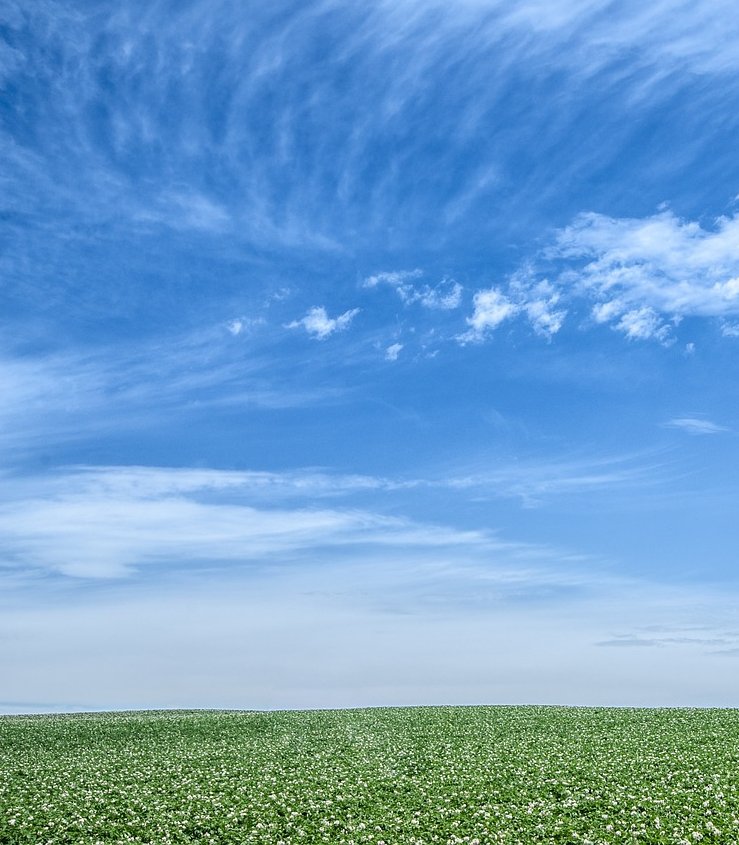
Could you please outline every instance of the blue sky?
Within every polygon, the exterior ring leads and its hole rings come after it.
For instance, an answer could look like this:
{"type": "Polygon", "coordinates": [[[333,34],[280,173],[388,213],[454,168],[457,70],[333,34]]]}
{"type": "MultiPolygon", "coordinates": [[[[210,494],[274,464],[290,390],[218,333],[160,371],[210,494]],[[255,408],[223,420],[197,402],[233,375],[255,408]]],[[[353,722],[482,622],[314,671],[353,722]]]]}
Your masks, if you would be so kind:
{"type": "Polygon", "coordinates": [[[455,0],[244,2],[8,2],[0,10],[0,455],[0,712],[167,707],[269,708],[454,703],[516,703],[734,706],[739,694],[739,586],[736,532],[739,380],[739,18],[732,3],[455,0]]]}

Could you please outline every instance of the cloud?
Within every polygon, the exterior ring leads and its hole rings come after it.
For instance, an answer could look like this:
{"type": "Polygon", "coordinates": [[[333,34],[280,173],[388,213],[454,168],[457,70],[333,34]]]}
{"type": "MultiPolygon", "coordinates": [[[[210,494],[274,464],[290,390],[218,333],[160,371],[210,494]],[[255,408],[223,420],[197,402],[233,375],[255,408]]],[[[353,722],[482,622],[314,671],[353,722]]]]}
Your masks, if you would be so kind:
{"type": "Polygon", "coordinates": [[[359,312],[358,308],[352,309],[335,318],[329,318],[325,307],[313,306],[301,320],[290,322],[287,327],[293,329],[303,327],[309,335],[321,340],[326,338],[335,332],[346,330],[359,312]]]}
{"type": "Polygon", "coordinates": [[[82,578],[118,578],[146,565],[188,566],[290,561],[305,556],[312,558],[333,548],[394,547],[398,549],[465,548],[478,551],[499,545],[483,532],[455,530],[382,515],[365,510],[306,507],[254,506],[248,484],[254,480],[249,474],[110,467],[27,483],[25,497],[5,486],[0,504],[0,562],[6,571],[52,572],[82,578]]]}
{"type": "Polygon", "coordinates": [[[647,218],[611,218],[595,213],[583,213],[557,234],[556,243],[546,254],[565,263],[558,280],[566,295],[593,299],[592,316],[597,323],[610,323],[631,338],[665,340],[670,330],[668,323],[690,316],[726,318],[739,314],[739,254],[735,248],[739,237],[739,217],[720,217],[709,230],[694,222],[681,220],[668,210],[647,218]]]}
{"type": "Polygon", "coordinates": [[[244,333],[253,328],[265,325],[267,321],[263,318],[250,318],[242,316],[242,317],[235,318],[226,323],[226,328],[231,335],[235,337],[244,333]]]}
{"type": "Polygon", "coordinates": [[[416,488],[520,498],[525,505],[536,505],[544,498],[655,484],[655,466],[631,466],[617,460],[544,466],[518,464],[475,475],[428,479],[398,479],[328,473],[309,469],[289,472],[235,471],[124,466],[74,468],[35,478],[0,480],[0,568],[5,579],[36,579],[45,573],[92,580],[127,578],[145,569],[179,570],[263,566],[294,566],[297,562],[362,561],[379,553],[414,560],[455,560],[456,569],[494,559],[509,573],[505,578],[527,582],[573,584],[583,575],[575,573],[573,555],[531,544],[503,541],[487,530],[466,530],[379,513],[369,507],[327,502],[352,497],[373,501],[379,491],[399,493],[416,488]],[[550,566],[549,576],[539,571],[540,566],[550,566]]]}
{"type": "Polygon", "coordinates": [[[650,307],[645,307],[626,312],[615,325],[616,329],[621,331],[630,339],[646,340],[651,338],[658,340],[667,340],[670,330],[669,326],[664,325],[657,314],[650,307]]]}
{"type": "MultiPolygon", "coordinates": [[[[542,279],[531,260],[511,275],[503,284],[477,291],[473,298],[474,314],[466,321],[471,328],[457,338],[462,342],[482,341],[507,319],[525,317],[537,333],[550,338],[560,330],[570,309],[586,307],[594,324],[610,326],[631,340],[655,340],[668,346],[675,341],[675,327],[686,317],[721,319],[721,333],[729,338],[739,335],[739,327],[729,319],[739,315],[739,216],[717,218],[712,229],[676,217],[671,211],[664,211],[646,218],[611,218],[592,212],[579,214],[570,225],[556,232],[554,243],[536,258],[553,265],[555,272],[542,279]]],[[[687,344],[686,352],[694,351],[694,345],[687,344]]]]}
{"type": "Polygon", "coordinates": [[[293,369],[292,361],[267,355],[264,347],[272,341],[251,330],[263,322],[258,319],[238,318],[186,334],[172,334],[131,342],[75,348],[64,353],[12,355],[0,353],[0,384],[5,402],[0,403],[0,438],[5,466],[33,449],[47,450],[66,443],[126,430],[139,432],[148,425],[183,425],[188,413],[198,414],[198,408],[235,406],[284,408],[302,406],[337,396],[337,389],[306,383],[303,372],[293,369]],[[243,344],[232,342],[237,336],[249,345],[250,354],[245,357],[243,344]]]}
{"type": "Polygon", "coordinates": [[[691,635],[652,637],[644,637],[639,634],[631,634],[620,634],[610,639],[594,643],[599,647],[615,647],[619,648],[642,647],[653,647],[660,648],[669,647],[674,648],[682,646],[690,646],[699,647],[725,645],[729,641],[734,640],[734,635],[728,641],[726,637],[698,637],[691,635]]]}
{"type": "Polygon", "coordinates": [[[383,272],[375,274],[365,278],[362,283],[362,287],[371,288],[386,284],[398,288],[406,284],[409,279],[413,279],[420,278],[423,274],[422,270],[417,268],[410,271],[401,271],[383,272]]]}
{"type": "Polygon", "coordinates": [[[443,310],[452,310],[458,307],[461,302],[463,287],[452,279],[445,279],[433,288],[427,286],[404,295],[407,302],[417,302],[428,308],[443,310]]]}
{"type": "Polygon", "coordinates": [[[555,295],[549,299],[541,299],[529,301],[524,305],[524,309],[535,330],[539,333],[547,337],[551,337],[560,330],[563,324],[566,314],[565,310],[552,310],[552,305],[556,303],[559,299],[559,295],[555,295]]]}
{"type": "Polygon", "coordinates": [[[460,342],[480,342],[503,322],[518,313],[519,309],[499,288],[489,288],[491,289],[477,291],[473,297],[474,313],[467,321],[471,328],[459,337],[460,342]]]}
{"type": "Polygon", "coordinates": [[[306,3],[273,15],[263,10],[244,20],[226,0],[195,1],[169,15],[160,4],[148,10],[145,25],[129,7],[102,11],[94,20],[66,10],[58,3],[34,3],[23,9],[33,38],[24,51],[5,50],[0,68],[29,107],[3,136],[2,153],[13,189],[5,192],[19,210],[62,204],[91,220],[152,221],[175,230],[330,249],[349,245],[365,231],[370,238],[408,221],[408,230],[438,238],[456,208],[460,231],[482,217],[478,200],[492,197],[509,176],[507,155],[491,153],[503,141],[518,154],[517,141],[539,136],[539,122],[525,123],[521,134],[490,136],[498,128],[488,116],[500,113],[503,127],[512,77],[521,75],[525,84],[563,77],[562,87],[546,98],[555,104],[540,123],[557,127],[544,141],[550,151],[563,122],[572,119],[562,107],[581,95],[583,78],[628,100],[647,88],[665,100],[696,73],[712,73],[714,85],[732,86],[728,71],[739,66],[737,28],[728,1],[691,5],[675,0],[638,8],[624,2],[609,4],[608,13],[592,2],[472,2],[381,2],[363,6],[339,0],[306,3]],[[314,63],[313,45],[325,36],[323,61],[314,63]],[[387,167],[368,167],[380,155],[387,167]]]}
{"type": "Polygon", "coordinates": [[[532,268],[528,264],[510,276],[504,291],[502,286],[477,291],[473,298],[473,315],[466,321],[472,328],[457,338],[461,343],[482,341],[504,321],[520,315],[529,322],[536,333],[550,340],[561,328],[567,314],[566,309],[560,307],[562,299],[561,292],[546,279],[538,279],[532,268]]]}
{"type": "Polygon", "coordinates": [[[596,491],[634,490],[645,486],[652,487],[665,483],[665,468],[655,455],[628,454],[616,456],[534,461],[518,460],[467,473],[460,471],[450,474],[424,477],[395,477],[337,473],[315,468],[308,468],[277,472],[263,471],[234,471],[188,468],[181,469],[131,466],[125,467],[79,467],[45,479],[44,489],[50,497],[71,490],[102,498],[122,496],[143,500],[171,497],[223,494],[263,506],[309,504],[321,499],[392,493],[422,489],[454,491],[474,491],[476,495],[490,495],[518,499],[527,506],[555,497],[584,495],[590,497],[596,491]]]}
{"type": "Polygon", "coordinates": [[[598,642],[594,644],[599,647],[624,647],[628,648],[633,647],[657,647],[662,644],[658,640],[638,637],[631,635],[624,635],[624,636],[612,639],[598,642]]]}
{"type": "Polygon", "coordinates": [[[406,305],[418,303],[427,308],[441,310],[452,310],[458,307],[461,302],[463,289],[461,285],[453,279],[445,277],[435,287],[425,285],[419,288],[408,281],[423,276],[422,270],[416,269],[412,271],[383,272],[363,279],[362,286],[366,288],[374,288],[380,285],[387,285],[393,287],[406,305]]]}
{"type": "MultiPolygon", "coordinates": [[[[285,473],[237,472],[197,468],[93,467],[22,479],[5,479],[0,485],[0,664],[14,667],[3,689],[6,709],[66,709],[168,707],[284,708],[479,701],[625,705],[718,704],[736,695],[736,681],[709,658],[717,643],[735,647],[735,592],[616,579],[588,561],[580,562],[547,547],[503,542],[488,531],[461,530],[353,507],[315,506],[316,495],[373,488],[386,480],[306,471],[285,473]],[[665,648],[617,648],[639,639],[665,648]],[[659,624],[666,633],[645,633],[645,625],[659,624]],[[685,691],[685,671],[700,681],[685,691]],[[301,503],[285,504],[292,495],[303,495],[301,503]],[[278,502],[270,506],[263,497],[274,494],[278,502]]],[[[619,468],[604,466],[588,480],[583,463],[578,484],[611,483],[619,468]]],[[[566,466],[548,474],[566,482],[566,466]]]]}
{"type": "Polygon", "coordinates": [[[668,481],[667,468],[655,454],[626,454],[618,456],[500,462],[489,468],[423,477],[394,477],[336,473],[321,469],[309,468],[278,472],[138,467],[82,467],[61,475],[57,485],[51,478],[45,481],[46,493],[55,495],[67,489],[82,490],[103,498],[122,495],[144,500],[161,497],[223,494],[261,506],[306,505],[320,500],[397,493],[413,490],[443,490],[447,492],[518,499],[527,508],[555,498],[584,496],[591,500],[594,493],[603,494],[660,487],[668,481]]]}
{"type": "Polygon", "coordinates": [[[632,494],[637,490],[645,487],[653,489],[665,483],[665,467],[655,454],[627,454],[616,456],[582,458],[578,457],[533,461],[522,460],[501,464],[482,471],[478,469],[468,474],[459,472],[435,483],[459,490],[474,489],[480,494],[519,499],[525,507],[537,507],[545,501],[567,496],[585,496],[591,498],[597,492],[600,496],[626,490],[632,494]]]}
{"type": "Polygon", "coordinates": [[[93,494],[102,498],[119,495],[143,500],[169,496],[188,496],[195,493],[240,495],[261,503],[299,499],[307,501],[365,491],[394,490],[420,483],[356,474],[338,474],[311,468],[280,472],[260,471],[234,471],[194,468],[165,468],[141,466],[84,466],[72,468],[43,480],[44,490],[52,497],[69,490],[93,494]]]}
{"type": "Polygon", "coordinates": [[[208,197],[192,191],[188,193],[175,193],[165,192],[156,203],[136,213],[135,218],[141,221],[163,223],[173,228],[186,230],[191,229],[207,232],[220,233],[228,231],[232,222],[227,210],[208,197]]]}
{"type": "Polygon", "coordinates": [[[509,281],[507,295],[512,298],[518,309],[529,321],[537,334],[550,338],[560,330],[562,326],[567,313],[565,309],[559,307],[562,299],[561,292],[554,287],[547,279],[538,279],[530,266],[526,266],[512,275],[509,281]]]}
{"type": "Polygon", "coordinates": [[[735,40],[738,28],[731,18],[731,0],[718,0],[709,7],[673,0],[639,7],[623,2],[611,4],[606,15],[602,6],[592,0],[558,0],[554,3],[543,0],[524,0],[512,7],[501,0],[461,0],[451,7],[442,0],[404,0],[400,4],[385,0],[382,5],[389,17],[393,12],[406,20],[406,26],[419,25],[424,18],[423,12],[435,11],[449,28],[477,25],[478,41],[496,42],[525,33],[531,35],[525,46],[530,61],[537,61],[544,54],[557,66],[576,66],[593,73],[612,63],[626,50],[637,50],[639,66],[655,66],[669,69],[687,67],[691,72],[725,74],[739,67],[739,54],[735,40]],[[567,42],[569,50],[560,49],[567,42]]]}
{"type": "Polygon", "coordinates": [[[666,426],[679,429],[691,435],[708,435],[724,433],[731,430],[704,419],[687,417],[685,418],[675,418],[666,423],[666,426]]]}
{"type": "Polygon", "coordinates": [[[393,361],[397,360],[399,354],[403,348],[403,344],[395,343],[387,347],[385,356],[386,360],[393,361]]]}
{"type": "MultiPolygon", "coordinates": [[[[502,540],[490,531],[453,528],[442,524],[383,514],[369,508],[317,505],[317,498],[370,491],[400,489],[409,486],[382,479],[334,476],[312,472],[270,473],[143,467],[94,467],[68,470],[41,477],[3,480],[0,484],[0,574],[5,588],[36,584],[53,577],[91,581],[135,580],[170,573],[212,573],[216,579],[226,572],[252,573],[271,568],[319,568],[369,566],[396,566],[409,573],[406,601],[425,601],[423,583],[416,569],[427,573],[422,578],[473,581],[499,595],[541,595],[576,589],[589,578],[572,555],[539,545],[502,540]]],[[[445,602],[453,601],[453,594],[447,586],[445,602]]]]}

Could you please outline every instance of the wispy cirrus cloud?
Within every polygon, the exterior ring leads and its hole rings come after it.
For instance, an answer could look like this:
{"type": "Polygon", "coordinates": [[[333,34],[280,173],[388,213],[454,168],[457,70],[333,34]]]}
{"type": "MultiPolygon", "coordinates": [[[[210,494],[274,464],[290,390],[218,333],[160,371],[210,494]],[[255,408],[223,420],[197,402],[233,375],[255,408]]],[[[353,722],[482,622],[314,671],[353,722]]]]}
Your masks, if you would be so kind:
{"type": "Polygon", "coordinates": [[[592,0],[558,0],[557,4],[542,0],[525,0],[512,8],[502,0],[462,0],[451,7],[439,0],[404,0],[400,4],[387,1],[381,5],[385,14],[410,21],[422,19],[429,9],[440,10],[447,25],[462,27],[474,20],[481,28],[478,38],[496,40],[514,32],[530,32],[538,36],[525,45],[532,55],[553,49],[566,40],[571,48],[555,58],[561,64],[573,63],[593,69],[607,64],[625,49],[638,49],[640,53],[647,45],[651,48],[648,55],[641,54],[639,60],[644,64],[675,66],[680,63],[699,73],[722,73],[739,67],[739,51],[728,32],[735,32],[735,24],[726,20],[732,9],[729,0],[720,0],[708,8],[678,0],[637,7],[625,2],[611,3],[608,16],[604,15],[602,5],[592,0]]]}
{"type": "MultiPolygon", "coordinates": [[[[423,477],[344,474],[317,467],[278,471],[130,466],[71,466],[37,480],[47,499],[54,499],[68,492],[104,499],[121,497],[145,501],[163,498],[229,496],[235,501],[250,503],[260,507],[278,507],[286,505],[303,509],[316,502],[341,499],[357,501],[357,497],[396,494],[412,491],[442,489],[450,492],[520,499],[525,504],[539,503],[561,496],[590,496],[595,492],[605,493],[620,489],[634,490],[659,487],[669,476],[669,467],[656,455],[623,455],[606,457],[498,461],[495,465],[472,472],[433,473],[423,477]]],[[[17,479],[0,490],[0,501],[11,501],[15,494],[33,499],[34,480],[28,488],[17,479]]]]}
{"type": "Polygon", "coordinates": [[[163,223],[176,229],[189,230],[198,230],[217,234],[230,232],[233,222],[228,211],[221,205],[201,193],[192,190],[186,193],[165,193],[154,206],[143,209],[135,214],[135,219],[144,222],[163,223]]]}
{"type": "Polygon", "coordinates": [[[26,479],[21,485],[6,480],[0,488],[0,561],[5,572],[34,575],[45,572],[80,578],[105,579],[127,576],[142,567],[156,565],[171,567],[296,563],[302,560],[314,560],[334,549],[343,549],[348,558],[364,557],[378,548],[395,549],[411,556],[436,549],[472,560],[492,551],[516,560],[539,561],[546,551],[532,545],[504,543],[485,531],[461,530],[355,508],[319,507],[309,503],[316,492],[345,493],[387,483],[361,478],[336,479],[308,473],[287,475],[156,468],[105,467],[68,471],[40,479],[26,479]],[[304,501],[289,508],[279,503],[297,495],[304,501]],[[267,504],[271,492],[278,501],[267,504]]]}
{"type": "MultiPolygon", "coordinates": [[[[60,3],[26,3],[9,17],[3,74],[30,104],[26,114],[43,116],[45,132],[16,115],[3,136],[8,201],[17,212],[36,212],[50,195],[94,219],[132,221],[279,243],[330,249],[343,248],[362,232],[379,232],[405,218],[414,233],[444,234],[436,220],[479,229],[479,198],[492,197],[509,182],[510,158],[501,151],[533,136],[539,122],[529,115],[509,144],[480,144],[481,137],[511,141],[512,127],[499,127],[490,117],[512,93],[506,81],[513,66],[530,81],[547,78],[556,67],[569,78],[591,80],[629,100],[646,88],[657,101],[667,100],[692,73],[710,74],[720,79],[739,65],[735,24],[727,2],[689,5],[679,0],[637,9],[629,2],[610,3],[608,16],[595,2],[521,3],[513,9],[498,1],[454,3],[383,2],[364,8],[338,0],[242,15],[225,1],[188,3],[174,14],[156,2],[143,15],[127,5],[89,17],[60,3]],[[320,72],[309,60],[315,36],[328,32],[320,72]],[[429,112],[428,100],[438,100],[442,108],[429,112]],[[378,156],[388,165],[380,170],[371,165],[378,156]],[[28,40],[28,32],[44,33],[42,40],[28,40]],[[55,49],[61,55],[58,64],[48,60],[55,49]]],[[[567,83],[556,96],[557,110],[546,110],[539,129],[550,127],[549,148],[572,115],[560,107],[573,99],[567,83]]],[[[538,104],[547,107],[547,91],[534,88],[538,104]]]]}
{"type": "Polygon", "coordinates": [[[560,459],[524,460],[506,462],[467,474],[459,472],[435,483],[447,485],[451,489],[475,491],[480,495],[497,496],[517,499],[526,507],[535,507],[562,497],[590,497],[597,494],[608,500],[609,494],[627,491],[636,492],[650,489],[654,492],[662,486],[670,474],[670,469],[663,456],[655,453],[608,456],[604,457],[564,457],[560,459]]]}
{"type": "Polygon", "coordinates": [[[279,372],[269,355],[271,341],[253,337],[268,326],[264,319],[242,317],[214,327],[133,344],[78,347],[71,351],[29,355],[0,353],[0,380],[5,400],[0,407],[0,443],[4,445],[6,461],[32,450],[93,437],[106,433],[139,430],[168,417],[182,419],[182,415],[197,408],[238,406],[284,408],[324,400],[335,393],[334,388],[309,386],[288,366],[279,372]],[[243,344],[247,344],[251,354],[245,359],[243,344]]]}
{"type": "Polygon", "coordinates": [[[104,579],[124,577],[148,565],[169,567],[291,564],[302,558],[316,561],[333,550],[362,560],[380,546],[410,556],[456,556],[459,561],[480,561],[489,553],[516,567],[537,567],[547,560],[562,567],[563,578],[574,577],[571,555],[531,544],[503,541],[490,531],[462,529],[380,513],[363,502],[374,501],[378,492],[394,496],[401,508],[405,493],[444,490],[451,495],[517,498],[527,507],[562,496],[591,495],[658,484],[653,467],[626,460],[501,466],[473,475],[450,475],[422,479],[345,475],[314,469],[279,472],[128,466],[70,468],[39,477],[0,479],[0,562],[6,573],[33,578],[45,572],[80,578],[104,579]]]}
{"type": "Polygon", "coordinates": [[[672,418],[666,425],[667,427],[674,428],[681,430],[688,434],[695,435],[711,435],[729,432],[729,428],[717,424],[705,419],[693,417],[672,418]]]}

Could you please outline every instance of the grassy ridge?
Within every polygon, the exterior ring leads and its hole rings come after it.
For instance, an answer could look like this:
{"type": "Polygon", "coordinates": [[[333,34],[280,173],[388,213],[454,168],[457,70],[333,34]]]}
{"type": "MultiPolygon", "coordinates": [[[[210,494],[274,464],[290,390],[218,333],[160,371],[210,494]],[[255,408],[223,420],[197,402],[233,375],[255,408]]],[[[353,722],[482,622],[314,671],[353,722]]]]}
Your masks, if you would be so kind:
{"type": "Polygon", "coordinates": [[[360,843],[417,845],[421,843],[654,843],[739,842],[739,710],[647,710],[534,707],[440,707],[270,713],[185,711],[0,718],[0,842],[9,845],[93,845],[101,843],[360,843]]]}

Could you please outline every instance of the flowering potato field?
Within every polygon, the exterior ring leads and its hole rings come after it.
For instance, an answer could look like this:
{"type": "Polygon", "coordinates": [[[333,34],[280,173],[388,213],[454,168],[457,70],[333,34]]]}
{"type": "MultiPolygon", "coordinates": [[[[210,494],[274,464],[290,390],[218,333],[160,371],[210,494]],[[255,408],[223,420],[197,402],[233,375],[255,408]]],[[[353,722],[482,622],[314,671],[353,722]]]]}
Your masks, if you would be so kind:
{"type": "Polygon", "coordinates": [[[419,845],[423,843],[654,843],[739,842],[739,710],[647,710],[538,707],[439,707],[266,713],[192,711],[0,717],[0,843],[10,845],[97,845],[111,843],[356,843],[419,845]]]}

